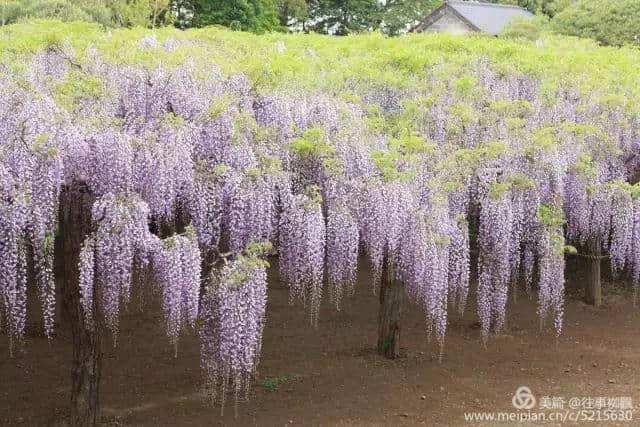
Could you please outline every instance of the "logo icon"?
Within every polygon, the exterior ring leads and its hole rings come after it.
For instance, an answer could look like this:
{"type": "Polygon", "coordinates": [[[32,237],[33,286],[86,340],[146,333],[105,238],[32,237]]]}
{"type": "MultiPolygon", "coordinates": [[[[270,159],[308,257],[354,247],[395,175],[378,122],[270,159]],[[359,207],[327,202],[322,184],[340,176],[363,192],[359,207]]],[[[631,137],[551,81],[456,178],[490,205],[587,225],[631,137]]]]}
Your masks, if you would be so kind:
{"type": "Polygon", "coordinates": [[[516,391],[512,399],[512,403],[515,408],[520,410],[524,409],[529,410],[533,408],[536,403],[536,399],[529,387],[525,386],[520,386],[516,391]]]}

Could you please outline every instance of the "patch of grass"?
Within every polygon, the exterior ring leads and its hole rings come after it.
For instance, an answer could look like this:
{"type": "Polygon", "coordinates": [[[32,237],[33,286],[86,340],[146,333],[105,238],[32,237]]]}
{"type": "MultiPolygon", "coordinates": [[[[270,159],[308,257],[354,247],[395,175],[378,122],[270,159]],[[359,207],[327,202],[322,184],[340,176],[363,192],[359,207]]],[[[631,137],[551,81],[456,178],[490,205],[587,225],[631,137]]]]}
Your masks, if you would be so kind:
{"type": "Polygon", "coordinates": [[[282,385],[291,381],[297,377],[295,375],[291,375],[285,374],[286,375],[269,376],[265,378],[263,382],[263,386],[269,391],[277,391],[280,387],[282,385]]]}

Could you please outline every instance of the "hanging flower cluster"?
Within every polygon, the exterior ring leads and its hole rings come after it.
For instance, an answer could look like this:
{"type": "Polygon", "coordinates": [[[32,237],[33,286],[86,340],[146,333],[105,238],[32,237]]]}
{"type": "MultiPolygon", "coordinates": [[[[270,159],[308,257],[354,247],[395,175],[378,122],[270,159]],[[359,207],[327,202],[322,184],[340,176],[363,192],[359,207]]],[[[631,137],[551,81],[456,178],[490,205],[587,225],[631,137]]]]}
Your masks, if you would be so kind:
{"type": "MultiPolygon", "coordinates": [[[[398,260],[398,276],[406,285],[408,294],[415,299],[422,305],[426,318],[426,326],[429,337],[435,335],[442,351],[448,316],[447,309],[448,305],[449,283],[450,247],[452,234],[452,225],[449,221],[448,215],[443,206],[436,205],[433,210],[415,211],[402,235],[398,260]]],[[[460,287],[457,291],[466,294],[467,283],[457,282],[460,287]]],[[[457,247],[458,252],[464,251],[465,247],[457,247]]]]}
{"type": "Polygon", "coordinates": [[[0,308],[5,316],[10,338],[19,341],[23,337],[26,312],[27,267],[26,255],[29,245],[32,249],[35,274],[44,321],[44,332],[49,338],[53,332],[55,307],[55,280],[53,272],[55,230],[57,225],[58,201],[63,172],[63,165],[61,153],[63,127],[53,119],[58,111],[51,99],[41,100],[36,94],[0,81],[0,190],[0,263],[3,267],[0,282],[0,308]]]}
{"type": "Polygon", "coordinates": [[[541,205],[539,213],[541,233],[538,242],[539,275],[538,294],[538,314],[542,324],[548,315],[552,315],[556,336],[561,334],[564,309],[564,250],[564,239],[562,235],[563,215],[559,208],[558,203],[554,205],[541,205]]]}
{"type": "Polygon", "coordinates": [[[469,227],[466,218],[463,214],[458,214],[454,219],[451,229],[449,249],[448,284],[449,292],[448,300],[455,307],[461,316],[465,310],[468,293],[470,273],[470,256],[469,227]]]}
{"type": "Polygon", "coordinates": [[[130,294],[134,257],[139,252],[147,252],[152,240],[148,228],[148,206],[137,197],[108,193],[96,201],[92,209],[92,217],[97,226],[95,233],[87,237],[80,255],[80,293],[85,312],[90,319],[93,315],[93,298],[97,297],[103,312],[107,327],[117,336],[121,301],[127,304],[130,294]],[[97,281],[99,293],[94,294],[94,285],[97,281]]]}
{"type": "Polygon", "coordinates": [[[254,240],[261,241],[274,241],[277,235],[278,216],[277,207],[278,188],[276,182],[268,177],[260,176],[258,170],[253,170],[254,175],[250,175],[234,188],[234,192],[230,196],[228,207],[229,227],[229,248],[236,253],[242,251],[248,243],[254,240]]]}
{"type": "Polygon", "coordinates": [[[317,187],[309,187],[306,194],[290,196],[284,203],[283,213],[281,217],[279,242],[280,252],[280,259],[279,264],[281,277],[290,286],[290,300],[299,299],[305,304],[309,305],[310,320],[313,325],[317,325],[322,292],[324,272],[326,230],[324,217],[321,205],[322,201],[317,187]]]}
{"type": "Polygon", "coordinates": [[[247,395],[258,363],[265,319],[267,282],[266,264],[260,257],[266,246],[253,243],[248,245],[247,252],[227,262],[218,272],[214,272],[203,299],[200,320],[201,363],[205,379],[205,389],[212,399],[220,399],[223,406],[228,385],[232,384],[236,402],[241,394],[247,395]]]}
{"type": "Polygon", "coordinates": [[[152,254],[152,267],[162,292],[162,306],[167,324],[166,329],[170,342],[174,345],[177,356],[177,344],[180,333],[186,326],[195,327],[195,323],[198,317],[198,313],[200,290],[201,258],[196,236],[192,227],[188,227],[184,235],[174,235],[159,243],[152,254]]]}
{"type": "Polygon", "coordinates": [[[163,307],[167,323],[167,333],[172,344],[177,345],[178,335],[185,325],[194,326],[198,312],[201,258],[195,233],[190,226],[185,235],[175,235],[162,240],[150,233],[148,224],[149,210],[146,204],[137,197],[108,193],[94,203],[93,218],[97,230],[86,238],[79,256],[79,278],[80,298],[87,321],[93,324],[95,313],[94,298],[99,298],[98,304],[104,317],[106,326],[117,336],[121,304],[127,304],[129,300],[135,263],[152,268],[156,281],[161,286],[163,307]]]}
{"type": "Polygon", "coordinates": [[[505,313],[510,275],[509,252],[512,218],[512,212],[507,193],[503,193],[501,189],[493,187],[491,192],[483,198],[481,204],[480,220],[478,238],[479,249],[478,270],[478,287],[477,296],[478,312],[482,328],[483,337],[485,340],[492,325],[496,331],[501,331],[504,326],[505,318],[505,313]]]}
{"type": "Polygon", "coordinates": [[[353,295],[356,278],[359,250],[359,234],[358,225],[353,215],[344,203],[338,203],[334,205],[330,205],[327,219],[326,234],[327,279],[329,291],[329,297],[335,305],[338,310],[343,294],[353,295]]]}

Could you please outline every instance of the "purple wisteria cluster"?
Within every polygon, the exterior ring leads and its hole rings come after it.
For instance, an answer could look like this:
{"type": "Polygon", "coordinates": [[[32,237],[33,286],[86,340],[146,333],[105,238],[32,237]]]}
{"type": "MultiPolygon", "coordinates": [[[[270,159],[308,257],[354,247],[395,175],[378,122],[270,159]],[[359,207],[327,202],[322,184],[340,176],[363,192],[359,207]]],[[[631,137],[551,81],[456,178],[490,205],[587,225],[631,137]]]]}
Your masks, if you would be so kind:
{"type": "MultiPolygon", "coordinates": [[[[411,217],[407,228],[403,230],[398,257],[398,276],[405,284],[408,294],[422,305],[426,318],[426,327],[429,337],[435,335],[442,353],[448,316],[448,299],[450,284],[449,277],[451,233],[451,225],[446,208],[441,205],[435,205],[433,209],[415,212],[411,217]]],[[[457,293],[465,294],[469,281],[450,283],[457,293]]],[[[458,247],[458,254],[466,249],[458,247]]],[[[465,265],[461,265],[456,268],[465,269],[465,265]]],[[[468,277],[468,273],[462,273],[468,277]]]]}
{"type": "Polygon", "coordinates": [[[53,272],[55,230],[57,226],[58,199],[63,172],[63,164],[59,146],[62,138],[63,126],[53,119],[58,110],[52,99],[40,99],[38,94],[11,84],[11,80],[0,79],[0,142],[0,236],[0,262],[2,269],[0,276],[0,310],[7,326],[10,340],[21,341],[26,323],[27,253],[31,251],[35,273],[31,281],[36,282],[43,315],[45,333],[49,338],[53,332],[55,307],[55,280],[53,272]]]}
{"type": "Polygon", "coordinates": [[[330,299],[339,310],[343,294],[349,295],[353,294],[356,280],[359,250],[359,235],[358,224],[354,216],[347,207],[346,201],[329,206],[326,222],[326,247],[327,281],[330,299]]]}
{"type": "Polygon", "coordinates": [[[279,264],[281,277],[290,286],[290,299],[292,303],[297,298],[309,306],[310,319],[313,325],[317,325],[323,285],[326,236],[325,223],[321,207],[322,201],[317,193],[317,188],[310,188],[307,194],[291,196],[285,202],[281,218],[279,239],[280,255],[279,264]]]}
{"type": "Polygon", "coordinates": [[[510,238],[513,219],[513,215],[509,198],[509,193],[497,194],[489,194],[482,198],[481,205],[478,238],[479,251],[478,268],[478,288],[477,292],[478,312],[485,340],[492,325],[496,331],[501,331],[505,323],[505,315],[510,275],[509,254],[510,245],[512,242],[510,238]]]}
{"type": "Polygon", "coordinates": [[[200,287],[201,257],[195,234],[192,228],[188,228],[184,235],[175,235],[161,240],[149,231],[148,221],[149,209],[146,203],[135,196],[107,194],[94,203],[92,215],[97,230],[87,237],[80,252],[79,269],[79,279],[80,299],[87,321],[94,327],[96,307],[100,307],[100,314],[104,317],[105,325],[117,337],[120,309],[121,304],[127,304],[130,298],[135,268],[150,268],[162,294],[162,305],[167,325],[167,333],[171,343],[176,345],[181,330],[187,325],[194,327],[198,313],[200,287]],[[98,298],[97,305],[93,298],[98,298]]]}
{"type": "Polygon", "coordinates": [[[214,400],[219,399],[223,406],[227,391],[232,391],[237,403],[239,395],[247,395],[258,364],[264,327],[267,296],[267,284],[266,263],[250,252],[226,263],[218,272],[214,271],[201,304],[200,329],[201,363],[205,380],[205,392],[214,400]]]}
{"type": "Polygon", "coordinates": [[[192,228],[188,228],[184,235],[175,235],[160,242],[151,253],[152,263],[152,268],[162,292],[162,306],[165,316],[167,334],[177,353],[178,338],[183,329],[187,326],[194,328],[198,316],[200,289],[201,265],[201,258],[200,251],[195,234],[192,228]]]}

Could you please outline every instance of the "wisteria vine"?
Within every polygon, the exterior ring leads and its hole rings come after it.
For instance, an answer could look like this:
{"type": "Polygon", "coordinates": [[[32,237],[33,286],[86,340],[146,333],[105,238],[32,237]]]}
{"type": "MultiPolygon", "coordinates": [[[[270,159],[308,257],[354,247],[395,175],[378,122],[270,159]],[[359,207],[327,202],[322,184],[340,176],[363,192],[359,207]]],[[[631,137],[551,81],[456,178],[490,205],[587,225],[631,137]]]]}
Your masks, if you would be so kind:
{"type": "MultiPolygon", "coordinates": [[[[311,323],[317,326],[323,294],[338,308],[346,307],[355,287],[362,252],[372,262],[372,288],[376,291],[385,263],[425,313],[427,331],[443,349],[450,308],[464,314],[471,283],[477,282],[476,304],[483,340],[505,328],[508,296],[522,282],[528,292],[537,291],[539,318],[551,317],[556,335],[562,331],[564,296],[564,252],[572,245],[608,252],[613,273],[628,276],[636,288],[640,279],[640,190],[635,180],[640,174],[640,128],[637,117],[616,103],[601,102],[598,94],[578,94],[573,87],[561,88],[551,104],[537,77],[498,72],[485,57],[454,73],[447,63],[434,64],[420,91],[355,82],[348,100],[335,93],[295,88],[267,93],[256,90],[246,75],[225,76],[213,62],[202,68],[188,62],[173,66],[140,67],[109,62],[90,46],[80,58],[65,44],[25,59],[25,67],[9,67],[0,59],[0,321],[12,344],[24,340],[27,286],[37,283],[47,337],[53,333],[56,298],[54,264],[61,186],[86,185],[95,200],[90,212],[91,231],[83,239],[78,262],[80,299],[88,328],[102,323],[117,337],[120,313],[130,298],[132,286],[140,286],[133,271],[145,270],[160,295],[169,342],[176,347],[181,331],[196,327],[201,341],[201,362],[208,392],[224,401],[226,392],[246,393],[258,363],[265,320],[267,282],[265,256],[278,255],[280,276],[290,289],[291,301],[301,300],[308,308],[311,323]]],[[[174,51],[182,42],[172,40],[161,43],[154,36],[143,39],[133,49],[174,51]]]]}

